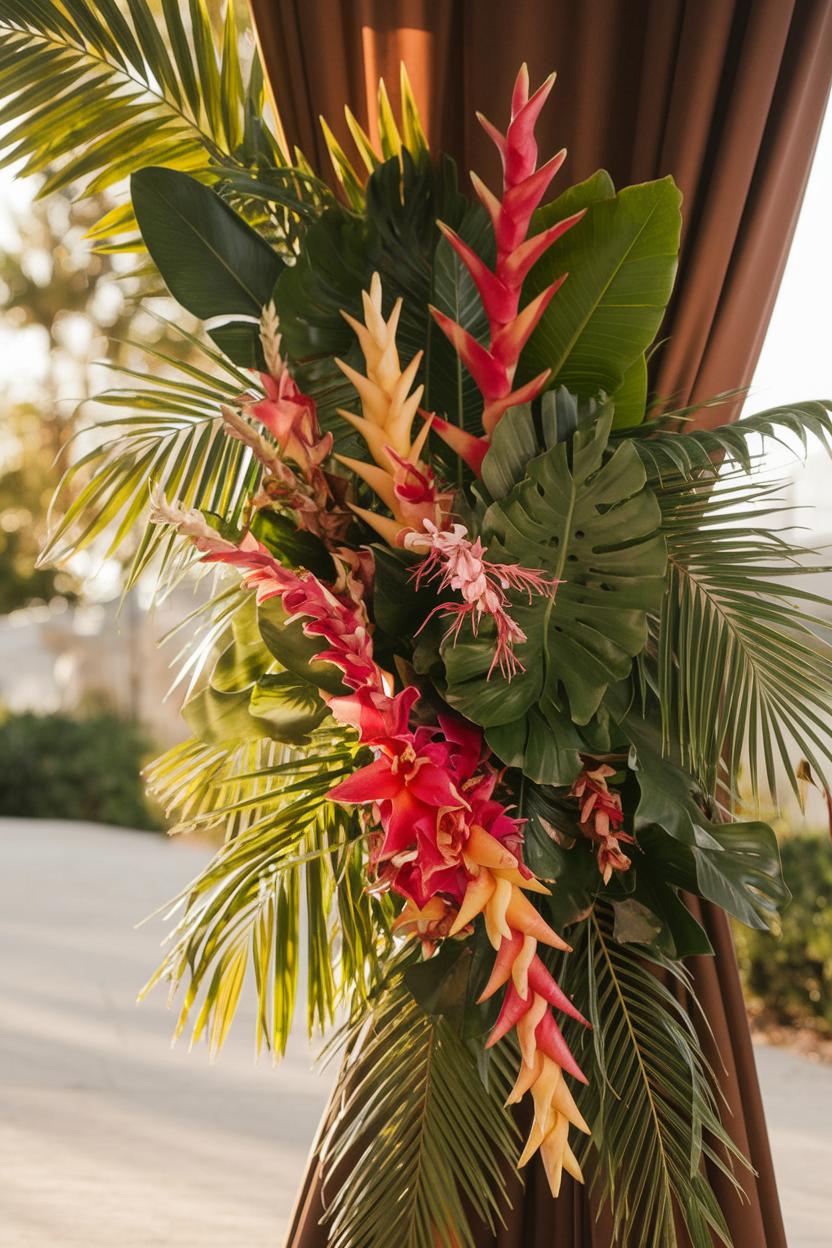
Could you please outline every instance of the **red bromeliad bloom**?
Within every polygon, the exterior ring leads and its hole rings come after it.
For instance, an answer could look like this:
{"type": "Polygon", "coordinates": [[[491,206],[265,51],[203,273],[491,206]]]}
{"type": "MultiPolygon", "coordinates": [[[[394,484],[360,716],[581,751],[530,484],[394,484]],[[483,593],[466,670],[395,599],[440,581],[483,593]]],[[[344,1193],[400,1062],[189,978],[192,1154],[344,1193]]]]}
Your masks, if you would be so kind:
{"type": "Polygon", "coordinates": [[[526,635],[509,614],[509,600],[506,592],[510,589],[526,593],[530,602],[533,595],[554,594],[559,581],[546,577],[541,570],[526,569],[516,564],[495,563],[485,559],[481,540],[470,541],[464,526],[455,523],[449,531],[440,532],[434,524],[425,519],[422,532],[407,533],[403,545],[410,550],[427,550],[427,557],[413,570],[417,587],[424,581],[438,581],[439,592],[449,588],[461,593],[463,603],[440,603],[429,615],[421,627],[435,614],[451,617],[453,622],[446,635],[456,639],[465,620],[469,619],[475,636],[482,617],[488,617],[495,621],[497,641],[493,660],[488,675],[489,680],[496,666],[507,680],[525,668],[514,652],[514,646],[526,641],[526,635]]]}
{"type": "Polygon", "coordinates": [[[635,838],[621,830],[624,820],[620,794],[608,788],[607,779],[614,774],[614,769],[605,764],[599,764],[593,768],[581,770],[569,793],[580,800],[580,829],[596,843],[598,865],[605,883],[611,878],[613,870],[628,870],[632,862],[620,849],[620,842],[635,844],[635,838]]]}
{"type": "Polygon", "coordinates": [[[429,311],[455,347],[484,397],[483,426],[487,439],[476,439],[438,419],[433,426],[478,473],[489,437],[508,407],[534,399],[543,389],[551,373],[548,369],[517,389],[512,386],[522,350],[566,275],[564,274],[520,309],[523,279],[551,245],[584,216],[582,211],[527,238],[533,214],[567,154],[563,149],[538,169],[538,149],[533,130],[556,77],[553,73],[530,98],[528,72],[524,64],[517,77],[512,98],[510,123],[504,135],[479,113],[478,119],[499,150],[503,167],[503,196],[498,198],[472,173],[473,187],[490,215],[496,241],[496,263],[493,272],[449,226],[439,226],[472,275],[489,321],[490,341],[485,347],[456,322],[433,307],[429,311]]]}

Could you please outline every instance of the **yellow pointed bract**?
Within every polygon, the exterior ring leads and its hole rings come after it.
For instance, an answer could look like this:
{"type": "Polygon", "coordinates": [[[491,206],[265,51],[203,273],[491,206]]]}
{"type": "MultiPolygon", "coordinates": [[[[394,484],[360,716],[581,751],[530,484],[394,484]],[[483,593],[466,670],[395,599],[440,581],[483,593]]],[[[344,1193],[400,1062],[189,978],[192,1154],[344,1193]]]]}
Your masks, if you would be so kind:
{"type": "MultiPolygon", "coordinates": [[[[338,413],[363,437],[375,465],[344,459],[340,460],[372,488],[395,518],[391,523],[383,516],[367,521],[392,545],[396,545],[403,533],[412,528],[420,528],[425,518],[440,527],[451,506],[452,495],[437,492],[432,471],[420,458],[430,429],[432,417],[421,424],[415,440],[410,438],[425,386],[415,383],[424,353],[420,351],[402,369],[396,343],[396,333],[403,304],[399,297],[386,320],[383,314],[383,294],[380,276],[374,273],[369,290],[362,293],[363,323],[345,311],[341,313],[356,335],[364,358],[365,374],[340,359],[335,362],[355,388],[361,403],[361,415],[339,408],[338,413]]],[[[356,509],[356,513],[367,519],[367,513],[356,509]]]]}

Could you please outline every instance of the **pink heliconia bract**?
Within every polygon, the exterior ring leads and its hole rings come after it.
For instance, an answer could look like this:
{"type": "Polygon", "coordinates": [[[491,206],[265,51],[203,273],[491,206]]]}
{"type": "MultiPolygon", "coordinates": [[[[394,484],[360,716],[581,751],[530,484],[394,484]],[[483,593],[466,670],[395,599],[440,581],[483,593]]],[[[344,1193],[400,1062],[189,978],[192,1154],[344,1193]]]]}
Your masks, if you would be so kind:
{"type": "MultiPolygon", "coordinates": [[[[477,118],[499,149],[503,167],[503,193],[500,199],[472,172],[473,187],[490,215],[496,243],[496,264],[492,271],[450,227],[441,223],[439,227],[470,272],[480,294],[489,323],[490,341],[485,347],[455,321],[434,307],[430,313],[454,346],[479,387],[484,399],[483,428],[488,438],[508,407],[531,400],[541,392],[550,376],[548,369],[514,390],[513,385],[520,354],[566,275],[561,275],[520,309],[523,280],[545,252],[584,215],[581,211],[528,237],[533,215],[566,154],[564,149],[539,168],[534,126],[556,78],[552,74],[530,98],[527,67],[522,66],[513,91],[510,122],[504,135],[480,114],[477,118]]],[[[454,447],[476,471],[480,449],[475,442],[454,447]]],[[[443,436],[442,422],[433,426],[443,436]]],[[[450,429],[448,443],[454,446],[450,429]]]]}

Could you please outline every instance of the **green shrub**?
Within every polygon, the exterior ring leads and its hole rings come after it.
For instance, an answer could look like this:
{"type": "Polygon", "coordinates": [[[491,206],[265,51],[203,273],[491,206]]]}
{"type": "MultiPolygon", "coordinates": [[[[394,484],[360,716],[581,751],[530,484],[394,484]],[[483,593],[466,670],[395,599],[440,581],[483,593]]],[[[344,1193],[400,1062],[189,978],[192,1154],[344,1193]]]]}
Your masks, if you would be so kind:
{"type": "Polygon", "coordinates": [[[138,726],[111,713],[98,713],[77,719],[64,714],[42,715],[23,713],[0,717],[0,815],[36,818],[56,818],[86,820],[144,829],[155,829],[161,826],[145,800],[140,772],[150,746],[138,726]]]}
{"type": "Polygon", "coordinates": [[[783,1024],[810,1026],[821,1032],[832,1034],[832,847],[827,836],[802,834],[785,839],[781,846],[784,875],[794,897],[782,916],[779,932],[773,935],[736,927],[735,934],[741,970],[748,995],[769,1020],[783,1024]]]}

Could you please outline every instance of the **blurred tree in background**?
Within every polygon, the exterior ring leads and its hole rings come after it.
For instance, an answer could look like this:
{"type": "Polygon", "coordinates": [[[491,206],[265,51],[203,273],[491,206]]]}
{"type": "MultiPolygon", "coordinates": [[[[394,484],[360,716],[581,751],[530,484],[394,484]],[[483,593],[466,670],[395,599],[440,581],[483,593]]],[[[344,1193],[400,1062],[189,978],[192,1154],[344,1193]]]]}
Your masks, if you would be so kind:
{"type": "Polygon", "coordinates": [[[70,570],[36,567],[37,557],[45,537],[49,502],[60,476],[64,451],[81,425],[80,403],[94,390],[94,360],[103,357],[118,358],[119,350],[107,340],[125,338],[138,311],[135,295],[136,282],[119,273],[117,257],[94,253],[85,239],[86,231],[108,206],[101,197],[73,207],[67,193],[7,210],[0,254],[0,302],[4,309],[2,329],[3,366],[2,387],[3,420],[0,438],[0,614],[58,596],[74,601],[81,590],[80,579],[70,570]]]}

